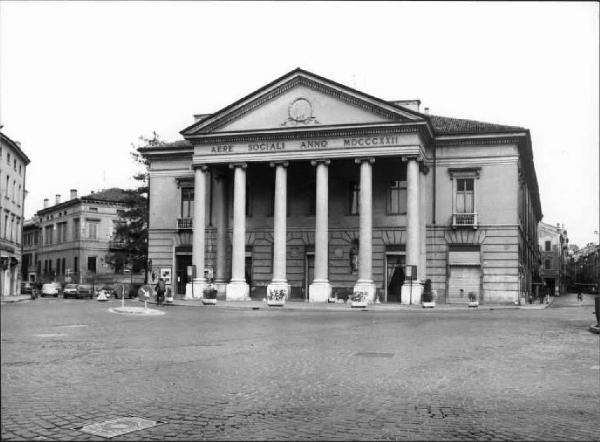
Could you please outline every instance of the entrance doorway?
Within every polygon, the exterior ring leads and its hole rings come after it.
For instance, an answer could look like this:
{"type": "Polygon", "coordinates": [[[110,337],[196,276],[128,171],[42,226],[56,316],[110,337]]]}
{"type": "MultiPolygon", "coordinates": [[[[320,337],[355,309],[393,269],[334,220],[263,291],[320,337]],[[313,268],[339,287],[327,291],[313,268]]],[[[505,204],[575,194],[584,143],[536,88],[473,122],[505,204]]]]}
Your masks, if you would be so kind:
{"type": "Polygon", "coordinates": [[[177,294],[185,294],[186,289],[186,285],[189,281],[187,275],[187,267],[192,265],[192,255],[176,255],[176,280],[177,294]]]}
{"type": "Polygon", "coordinates": [[[385,302],[401,302],[401,290],[405,277],[404,271],[405,263],[405,256],[404,252],[388,252],[385,259],[386,265],[386,270],[385,274],[386,278],[385,302]]]}
{"type": "Polygon", "coordinates": [[[303,291],[303,295],[304,299],[308,301],[309,295],[309,287],[314,279],[314,273],[315,261],[314,252],[307,252],[305,256],[305,272],[303,291]]]}

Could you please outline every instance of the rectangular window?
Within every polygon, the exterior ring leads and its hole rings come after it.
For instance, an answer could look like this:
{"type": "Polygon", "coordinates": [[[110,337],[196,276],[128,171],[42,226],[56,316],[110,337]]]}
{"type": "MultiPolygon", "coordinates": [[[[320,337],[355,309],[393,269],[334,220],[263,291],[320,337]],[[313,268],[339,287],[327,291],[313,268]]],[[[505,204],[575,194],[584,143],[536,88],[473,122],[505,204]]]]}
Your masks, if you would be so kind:
{"type": "Polygon", "coordinates": [[[62,243],[67,241],[67,222],[57,223],[57,243],[62,243]]]}
{"type": "Polygon", "coordinates": [[[79,240],[80,238],[80,220],[78,219],[74,219],[73,222],[73,240],[79,240]]]}
{"type": "Polygon", "coordinates": [[[64,258],[62,258],[62,269],[64,275],[66,271],[66,259],[64,258]]]}
{"type": "Polygon", "coordinates": [[[545,251],[547,252],[551,251],[551,241],[545,241],[545,251]]]}
{"type": "Polygon", "coordinates": [[[461,178],[456,180],[457,184],[456,199],[456,213],[474,213],[474,179],[470,178],[461,178]]]}
{"type": "Polygon", "coordinates": [[[10,177],[8,176],[6,176],[6,180],[5,195],[8,199],[9,193],[10,177]]]}
{"type": "Polygon", "coordinates": [[[88,271],[95,273],[96,271],[96,257],[88,257],[88,271]]]}
{"type": "Polygon", "coordinates": [[[79,271],[78,264],[78,257],[74,257],[73,266],[73,271],[76,273],[80,272],[79,271]]]}
{"type": "Polygon", "coordinates": [[[50,225],[45,227],[45,244],[48,245],[53,243],[53,233],[54,225],[50,225]]]}
{"type": "Polygon", "coordinates": [[[407,202],[407,181],[392,180],[387,190],[387,215],[393,215],[406,214],[407,202]]]}
{"type": "Polygon", "coordinates": [[[360,212],[360,185],[355,182],[350,182],[349,191],[349,215],[358,215],[360,212]]]}
{"type": "Polygon", "coordinates": [[[98,208],[94,207],[90,207],[89,210],[89,212],[97,213],[98,212],[98,208]]]}
{"type": "Polygon", "coordinates": [[[181,188],[181,218],[189,218],[193,217],[194,205],[194,188],[181,188]]]}
{"type": "Polygon", "coordinates": [[[62,259],[58,258],[56,260],[56,274],[59,275],[61,274],[61,268],[60,263],[61,265],[61,260],[62,259]]]}
{"type": "Polygon", "coordinates": [[[88,222],[88,239],[97,239],[97,227],[98,223],[96,222],[88,222]]]}
{"type": "Polygon", "coordinates": [[[545,262],[544,268],[547,270],[551,269],[551,261],[550,259],[546,259],[545,262]]]}
{"type": "Polygon", "coordinates": [[[10,165],[10,153],[7,153],[7,164],[10,165]]]}

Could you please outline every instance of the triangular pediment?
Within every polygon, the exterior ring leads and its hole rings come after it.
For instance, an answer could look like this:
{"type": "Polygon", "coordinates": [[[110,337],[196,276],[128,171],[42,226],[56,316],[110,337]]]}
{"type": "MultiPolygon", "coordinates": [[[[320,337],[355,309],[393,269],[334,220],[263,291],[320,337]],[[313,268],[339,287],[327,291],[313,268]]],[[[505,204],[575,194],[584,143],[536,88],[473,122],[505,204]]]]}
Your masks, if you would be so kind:
{"type": "Polygon", "coordinates": [[[233,133],[304,128],[314,128],[337,127],[349,125],[364,125],[415,122],[424,120],[419,114],[299,69],[297,69],[221,110],[198,121],[181,132],[186,137],[215,133],[233,133]]]}

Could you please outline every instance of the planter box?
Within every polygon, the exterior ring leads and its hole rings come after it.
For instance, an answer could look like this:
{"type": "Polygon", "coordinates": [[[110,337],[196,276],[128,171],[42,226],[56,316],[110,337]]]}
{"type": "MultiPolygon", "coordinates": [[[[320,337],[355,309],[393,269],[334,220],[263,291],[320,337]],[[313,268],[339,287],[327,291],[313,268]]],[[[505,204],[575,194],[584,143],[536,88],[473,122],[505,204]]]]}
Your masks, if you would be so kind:
{"type": "Polygon", "coordinates": [[[368,301],[364,300],[366,301],[351,301],[351,308],[366,308],[368,304],[368,301]]]}
{"type": "Polygon", "coordinates": [[[281,307],[285,305],[285,299],[278,300],[270,299],[272,300],[267,299],[267,305],[270,306],[276,306],[281,307]]]}
{"type": "Polygon", "coordinates": [[[216,305],[217,301],[217,299],[215,298],[202,298],[202,301],[203,305],[216,305]]]}
{"type": "Polygon", "coordinates": [[[477,301],[471,301],[473,302],[469,302],[468,305],[469,308],[473,307],[477,307],[479,306],[479,302],[477,301]]]}
{"type": "Polygon", "coordinates": [[[435,301],[430,301],[432,302],[423,302],[422,307],[425,308],[434,308],[436,304],[435,301]]]}

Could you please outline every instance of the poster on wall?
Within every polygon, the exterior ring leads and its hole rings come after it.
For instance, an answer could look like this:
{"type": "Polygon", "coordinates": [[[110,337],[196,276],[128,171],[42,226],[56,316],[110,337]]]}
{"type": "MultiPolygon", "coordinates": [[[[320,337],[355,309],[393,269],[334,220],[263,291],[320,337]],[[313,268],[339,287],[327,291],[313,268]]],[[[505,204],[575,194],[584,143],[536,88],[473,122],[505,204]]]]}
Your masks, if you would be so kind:
{"type": "Polygon", "coordinates": [[[164,278],[163,279],[166,285],[170,285],[171,283],[171,278],[172,274],[171,271],[171,267],[165,267],[160,269],[160,278],[164,278]]]}

